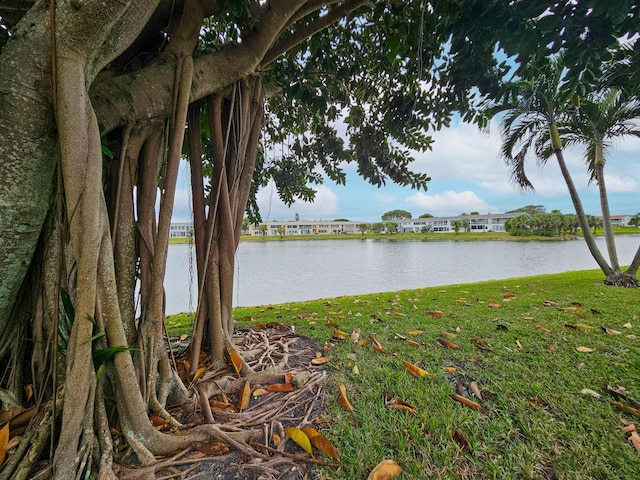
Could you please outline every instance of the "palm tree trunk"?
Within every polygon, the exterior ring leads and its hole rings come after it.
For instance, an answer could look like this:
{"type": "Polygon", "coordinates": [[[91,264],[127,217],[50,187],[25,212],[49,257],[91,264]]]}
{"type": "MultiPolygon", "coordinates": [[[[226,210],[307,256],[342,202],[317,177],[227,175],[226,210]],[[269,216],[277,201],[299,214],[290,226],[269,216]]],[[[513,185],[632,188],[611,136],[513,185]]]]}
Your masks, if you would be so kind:
{"type": "Polygon", "coordinates": [[[601,141],[596,145],[595,172],[598,185],[605,239],[612,270],[619,273],[620,269],[616,248],[608,201],[604,175],[604,168],[603,145],[601,141]]]}
{"type": "Polygon", "coordinates": [[[549,128],[555,155],[563,177],[568,188],[571,199],[586,243],[592,255],[607,278],[613,274],[613,271],[600,251],[591,232],[583,207],[576,188],[565,162],[562,149],[559,133],[555,121],[549,124],[549,128]]]}

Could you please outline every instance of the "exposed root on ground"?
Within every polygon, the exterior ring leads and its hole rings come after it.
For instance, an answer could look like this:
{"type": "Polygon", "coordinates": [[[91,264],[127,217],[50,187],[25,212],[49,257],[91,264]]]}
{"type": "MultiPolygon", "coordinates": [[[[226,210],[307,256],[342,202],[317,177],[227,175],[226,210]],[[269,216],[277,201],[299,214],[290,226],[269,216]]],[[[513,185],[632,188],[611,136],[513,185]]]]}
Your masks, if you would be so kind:
{"type": "Polygon", "coordinates": [[[339,466],[334,463],[312,458],[286,437],[283,428],[312,426],[325,408],[325,398],[322,389],[329,375],[320,367],[310,365],[319,347],[314,342],[281,327],[261,330],[245,329],[236,332],[233,339],[236,349],[255,372],[241,377],[230,368],[207,371],[200,370],[195,379],[189,378],[189,352],[185,351],[176,357],[178,372],[194,394],[191,402],[156,413],[152,419],[159,430],[180,435],[202,436],[211,440],[204,442],[192,442],[191,447],[173,456],[145,466],[137,466],[132,463],[136,457],[121,451],[117,471],[119,478],[172,479],[208,478],[207,470],[225,464],[216,478],[281,478],[282,474],[293,470],[303,472],[312,464],[339,466]],[[174,421],[167,421],[167,412],[174,421]]]}

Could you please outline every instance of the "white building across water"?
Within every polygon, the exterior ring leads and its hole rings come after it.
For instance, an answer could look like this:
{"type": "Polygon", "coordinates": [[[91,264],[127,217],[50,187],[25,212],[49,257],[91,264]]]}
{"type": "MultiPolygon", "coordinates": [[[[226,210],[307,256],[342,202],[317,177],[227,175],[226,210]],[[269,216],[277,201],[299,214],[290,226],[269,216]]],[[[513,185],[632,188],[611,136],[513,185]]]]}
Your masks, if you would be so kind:
{"type": "MultiPolygon", "coordinates": [[[[454,221],[463,221],[464,227],[459,231],[480,232],[505,232],[505,223],[510,219],[522,215],[522,211],[517,213],[508,213],[477,215],[468,215],[449,217],[438,217],[407,219],[397,220],[397,233],[455,232],[454,221]]],[[[337,234],[351,234],[362,233],[360,226],[368,222],[334,221],[315,221],[300,220],[296,221],[267,221],[260,225],[250,225],[248,234],[252,236],[259,236],[264,235],[273,236],[337,234]]]]}

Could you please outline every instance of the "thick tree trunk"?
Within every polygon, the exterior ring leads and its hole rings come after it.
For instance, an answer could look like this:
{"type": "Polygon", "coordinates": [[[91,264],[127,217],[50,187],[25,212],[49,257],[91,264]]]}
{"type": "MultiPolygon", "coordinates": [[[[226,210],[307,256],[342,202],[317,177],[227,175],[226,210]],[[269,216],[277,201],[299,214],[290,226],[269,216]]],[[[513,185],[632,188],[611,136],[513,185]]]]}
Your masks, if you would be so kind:
{"type": "Polygon", "coordinates": [[[0,77],[0,154],[3,169],[0,178],[0,280],[0,339],[12,338],[19,326],[17,317],[11,315],[21,285],[25,277],[52,200],[54,171],[57,159],[57,140],[53,112],[51,107],[49,29],[49,15],[45,7],[47,2],[41,2],[30,10],[17,27],[14,36],[3,49],[0,77]]]}

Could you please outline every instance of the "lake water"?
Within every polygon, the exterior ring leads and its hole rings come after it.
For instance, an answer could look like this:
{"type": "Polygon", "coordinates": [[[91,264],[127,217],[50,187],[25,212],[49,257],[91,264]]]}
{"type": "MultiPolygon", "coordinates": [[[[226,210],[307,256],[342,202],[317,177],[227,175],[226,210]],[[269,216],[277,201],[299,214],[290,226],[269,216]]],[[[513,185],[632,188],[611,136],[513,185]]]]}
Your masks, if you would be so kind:
{"type": "MultiPolygon", "coordinates": [[[[442,241],[370,239],[321,240],[253,241],[241,242],[237,253],[234,292],[234,306],[249,306],[281,303],[331,297],[400,290],[567,271],[598,268],[582,239],[550,241],[442,241]]],[[[196,309],[196,280],[190,281],[189,257],[194,255],[194,247],[184,244],[171,244],[169,250],[165,283],[168,314],[196,309]]],[[[616,239],[619,258],[622,265],[630,263],[640,243],[640,235],[620,235],[616,239]]],[[[599,237],[597,242],[602,252],[606,252],[603,238],[599,237]]]]}

